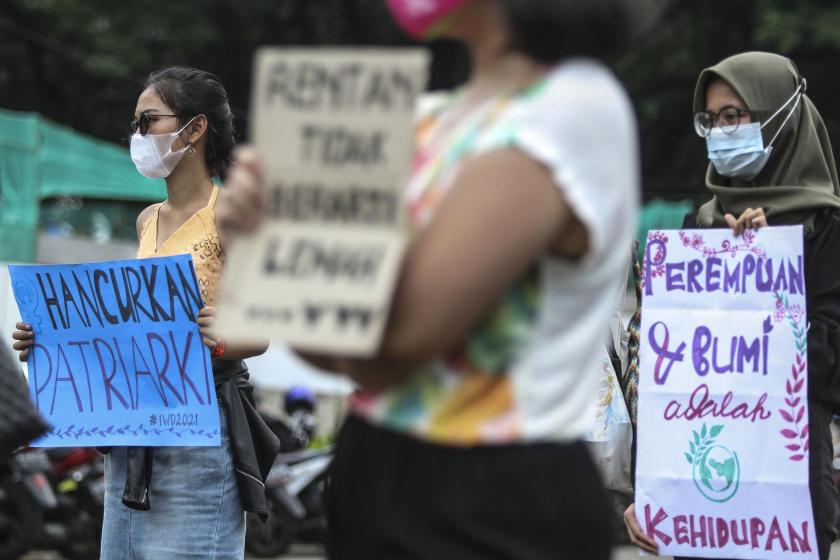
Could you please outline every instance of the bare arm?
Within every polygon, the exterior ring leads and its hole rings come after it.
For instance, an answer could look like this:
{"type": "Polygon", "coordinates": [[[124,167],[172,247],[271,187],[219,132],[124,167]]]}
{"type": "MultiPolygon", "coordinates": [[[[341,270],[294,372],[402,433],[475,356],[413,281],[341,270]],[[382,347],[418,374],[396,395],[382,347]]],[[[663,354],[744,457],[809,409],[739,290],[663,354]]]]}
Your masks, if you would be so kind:
{"type": "MultiPolygon", "coordinates": [[[[335,356],[300,353],[302,358],[322,369],[347,373],[363,386],[384,387],[404,382],[414,368],[454,348],[474,324],[498,302],[512,283],[541,255],[549,251],[571,258],[579,257],[587,250],[588,238],[585,228],[572,213],[561,192],[546,168],[517,150],[509,149],[480,156],[466,163],[457,181],[429,225],[411,245],[403,265],[382,347],[375,358],[367,360],[343,359],[335,356]]],[[[245,149],[239,152],[239,164],[228,177],[228,194],[217,211],[222,228],[231,235],[252,232],[259,226],[266,199],[259,160],[253,150],[245,149]]]]}
{"type": "Polygon", "coordinates": [[[547,169],[518,151],[511,149],[480,156],[466,164],[456,183],[431,222],[409,249],[394,298],[392,312],[380,352],[373,360],[338,359],[333,369],[347,373],[363,386],[384,387],[404,382],[416,367],[452,350],[478,321],[491,310],[517,278],[542,254],[550,251],[573,259],[585,253],[588,242],[585,228],[573,214],[547,169]]]}

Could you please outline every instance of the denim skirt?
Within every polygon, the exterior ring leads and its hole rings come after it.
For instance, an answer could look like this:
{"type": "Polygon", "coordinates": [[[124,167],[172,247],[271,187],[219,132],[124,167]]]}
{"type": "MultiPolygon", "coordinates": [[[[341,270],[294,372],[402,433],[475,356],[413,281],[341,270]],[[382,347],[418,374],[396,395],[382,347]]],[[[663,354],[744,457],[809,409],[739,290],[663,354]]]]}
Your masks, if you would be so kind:
{"type": "Polygon", "coordinates": [[[106,457],[106,488],[101,560],[184,560],[189,559],[238,560],[244,558],[245,515],[241,506],[224,412],[220,409],[222,439],[220,447],[163,447],[154,449],[150,496],[151,511],[139,511],[128,508],[122,504],[126,473],[126,448],[114,447],[106,457]]]}

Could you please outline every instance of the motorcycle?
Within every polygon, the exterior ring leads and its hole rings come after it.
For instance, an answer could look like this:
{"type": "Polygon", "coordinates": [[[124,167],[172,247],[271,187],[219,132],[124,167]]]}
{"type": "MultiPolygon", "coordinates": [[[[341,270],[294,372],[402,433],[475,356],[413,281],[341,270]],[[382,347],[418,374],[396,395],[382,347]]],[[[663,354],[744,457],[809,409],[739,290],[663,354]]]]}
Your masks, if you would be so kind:
{"type": "Polygon", "coordinates": [[[249,515],[247,520],[246,549],[255,556],[265,558],[285,554],[297,539],[312,542],[323,542],[327,530],[323,502],[324,487],[333,454],[333,447],[318,449],[279,454],[266,480],[266,492],[270,511],[268,521],[264,524],[255,516],[249,515]]]}
{"type": "Polygon", "coordinates": [[[316,431],[315,395],[307,388],[295,388],[288,392],[284,400],[284,407],[287,417],[285,421],[263,412],[263,417],[283,444],[282,451],[277,457],[266,481],[266,500],[270,510],[267,522],[263,524],[256,515],[249,515],[246,522],[246,548],[253,556],[268,558],[286,553],[296,540],[311,542],[323,542],[326,534],[326,520],[323,505],[324,488],[333,454],[332,447],[315,450],[306,450],[316,431]]]}
{"type": "Polygon", "coordinates": [[[92,448],[75,448],[71,449],[53,449],[48,452],[53,462],[52,477],[57,496],[57,507],[47,512],[44,527],[45,545],[60,552],[67,560],[93,560],[99,558],[105,494],[104,461],[98,452],[92,448]]]}
{"type": "Polygon", "coordinates": [[[56,506],[56,497],[48,480],[47,473],[50,468],[49,459],[41,449],[28,449],[15,455],[0,467],[0,559],[9,559],[18,558],[33,547],[42,533],[44,524],[44,512],[56,506]]]}

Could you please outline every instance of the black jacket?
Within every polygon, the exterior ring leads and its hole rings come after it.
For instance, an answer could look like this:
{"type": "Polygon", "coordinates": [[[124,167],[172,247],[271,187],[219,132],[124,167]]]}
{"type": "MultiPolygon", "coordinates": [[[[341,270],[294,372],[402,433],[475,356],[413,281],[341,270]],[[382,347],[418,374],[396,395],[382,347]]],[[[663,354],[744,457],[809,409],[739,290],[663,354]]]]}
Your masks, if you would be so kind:
{"type": "MultiPolygon", "coordinates": [[[[809,399],[826,405],[836,414],[840,414],[840,214],[832,209],[825,209],[816,216],[814,231],[804,239],[804,268],[805,272],[807,319],[809,324],[807,339],[809,381],[808,385],[809,399]]],[[[696,214],[689,214],[684,221],[683,228],[696,228],[696,214]]]]}
{"type": "MultiPolygon", "coordinates": [[[[244,511],[255,513],[265,522],[268,515],[264,483],[280,447],[280,442],[258,414],[255,405],[247,367],[243,361],[213,360],[213,370],[218,400],[227,418],[228,430],[241,503],[244,511]]],[[[128,449],[126,484],[122,501],[128,507],[141,510],[150,510],[149,489],[152,483],[152,460],[154,447],[133,447],[128,449]]]]}
{"type": "Polygon", "coordinates": [[[836,414],[840,413],[840,213],[826,210],[818,215],[813,233],[805,238],[804,246],[807,316],[809,327],[807,334],[809,382],[809,399],[828,405],[836,414]]]}

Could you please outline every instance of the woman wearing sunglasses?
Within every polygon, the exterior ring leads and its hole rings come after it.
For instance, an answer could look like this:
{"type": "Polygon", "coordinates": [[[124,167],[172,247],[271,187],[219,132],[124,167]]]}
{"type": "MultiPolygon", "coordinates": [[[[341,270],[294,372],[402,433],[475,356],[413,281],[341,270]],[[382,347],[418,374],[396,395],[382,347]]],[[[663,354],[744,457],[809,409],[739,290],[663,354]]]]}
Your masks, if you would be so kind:
{"type": "MultiPolygon", "coordinates": [[[[773,225],[804,225],[805,275],[808,319],[809,461],[810,488],[820,560],[827,560],[836,532],[837,496],[832,468],[833,450],[829,428],[833,413],[840,410],[840,259],[840,184],[827,131],[819,112],[806,94],[806,82],[790,59],[770,53],[752,52],[733,56],[702,72],[695,91],[695,131],[705,140],[710,161],[705,183],[714,198],[700,208],[692,227],[729,227],[737,237],[747,230],[773,225]]],[[[624,514],[631,540],[646,550],[656,553],[656,544],[641,530],[633,506],[624,514]]]]}
{"type": "MultiPolygon", "coordinates": [[[[215,209],[220,193],[212,178],[225,172],[231,161],[234,139],[233,118],[223,86],[213,74],[191,68],[173,67],[151,73],[140,96],[130,126],[132,159],[141,175],[166,180],[167,199],[142,211],[137,220],[138,258],[144,258],[191,253],[205,306],[198,319],[205,345],[211,348],[222,430],[222,447],[111,448],[106,457],[106,493],[101,558],[109,560],[129,558],[168,559],[244,558],[245,510],[267,515],[262,483],[279,445],[254,411],[247,371],[242,359],[263,353],[267,345],[259,341],[247,347],[226,344],[213,335],[214,306],[225,253],[215,225],[215,209]]],[[[21,360],[26,361],[34,336],[28,325],[19,324],[14,336],[21,360]]]]}

